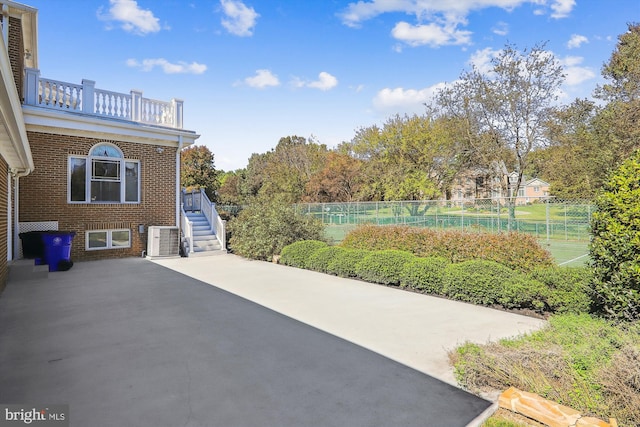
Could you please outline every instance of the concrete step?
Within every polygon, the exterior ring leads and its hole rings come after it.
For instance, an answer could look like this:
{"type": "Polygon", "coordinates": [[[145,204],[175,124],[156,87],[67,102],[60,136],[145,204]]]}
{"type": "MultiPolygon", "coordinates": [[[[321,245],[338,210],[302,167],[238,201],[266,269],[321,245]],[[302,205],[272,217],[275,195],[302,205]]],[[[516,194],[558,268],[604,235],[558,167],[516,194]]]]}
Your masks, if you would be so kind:
{"type": "Polygon", "coordinates": [[[225,250],[216,250],[212,251],[197,251],[189,254],[189,257],[199,257],[214,256],[223,255],[227,253],[227,251],[225,250]]]}
{"type": "Polygon", "coordinates": [[[32,259],[21,259],[17,260],[11,261],[9,265],[9,272],[8,281],[16,281],[39,280],[48,278],[49,270],[49,265],[35,265],[35,261],[32,259]]]}
{"type": "Polygon", "coordinates": [[[199,250],[219,250],[221,249],[221,245],[216,241],[206,240],[208,241],[194,241],[194,251],[199,250]]]}

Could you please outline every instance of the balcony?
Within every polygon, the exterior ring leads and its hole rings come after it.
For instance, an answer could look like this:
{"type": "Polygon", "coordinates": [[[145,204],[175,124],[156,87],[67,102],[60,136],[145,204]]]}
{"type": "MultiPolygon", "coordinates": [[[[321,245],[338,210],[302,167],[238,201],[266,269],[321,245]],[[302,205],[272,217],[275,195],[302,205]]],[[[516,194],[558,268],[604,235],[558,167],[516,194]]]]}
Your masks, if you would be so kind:
{"type": "Polygon", "coordinates": [[[32,68],[25,68],[26,77],[24,88],[25,92],[24,104],[55,110],[89,115],[98,117],[130,121],[148,125],[153,125],[178,129],[183,129],[183,101],[176,99],[167,102],[144,98],[141,91],[132,90],[129,94],[109,91],[96,88],[94,81],[82,79],[82,85],[44,78],[40,76],[40,71],[32,68]]]}

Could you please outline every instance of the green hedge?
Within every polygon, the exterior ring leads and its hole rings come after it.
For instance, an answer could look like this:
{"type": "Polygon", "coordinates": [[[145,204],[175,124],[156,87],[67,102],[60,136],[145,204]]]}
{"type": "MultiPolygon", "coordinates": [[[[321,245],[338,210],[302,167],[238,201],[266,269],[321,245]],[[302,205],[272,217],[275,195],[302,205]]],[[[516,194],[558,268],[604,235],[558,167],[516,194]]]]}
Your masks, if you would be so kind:
{"type": "Polygon", "coordinates": [[[329,269],[329,265],[334,259],[342,257],[348,250],[340,247],[334,246],[327,247],[321,248],[313,253],[309,258],[307,264],[309,269],[320,272],[325,273],[330,273],[329,269]]]}
{"type": "Polygon", "coordinates": [[[537,269],[530,273],[529,277],[544,284],[547,288],[547,293],[546,302],[548,311],[555,313],[573,313],[577,314],[590,312],[591,300],[589,292],[589,286],[593,276],[592,270],[586,267],[550,267],[552,268],[537,269]]]}
{"type": "Polygon", "coordinates": [[[405,264],[401,275],[400,282],[403,287],[419,290],[430,294],[443,295],[445,270],[449,263],[447,259],[440,257],[417,258],[405,264]]]}
{"type": "Polygon", "coordinates": [[[432,257],[420,258],[407,251],[395,250],[370,251],[332,246],[320,241],[303,241],[290,244],[282,250],[281,264],[347,277],[355,277],[370,282],[396,286],[398,285],[426,293],[486,306],[501,306],[508,309],[530,309],[538,312],[561,313],[588,313],[590,309],[589,285],[592,275],[588,268],[549,267],[536,269],[526,274],[493,261],[475,260],[453,263],[442,257],[432,257]]]}
{"type": "Polygon", "coordinates": [[[347,249],[343,248],[344,250],[339,257],[336,257],[327,264],[327,273],[333,274],[342,277],[348,278],[357,277],[356,266],[362,259],[370,253],[370,251],[354,249],[347,249]]]}
{"type": "Polygon", "coordinates": [[[453,263],[471,260],[483,260],[494,261],[522,272],[528,272],[541,267],[552,267],[553,259],[549,252],[542,247],[531,234],[519,233],[500,233],[466,232],[449,230],[445,231],[405,226],[388,226],[362,225],[349,233],[342,242],[341,246],[354,249],[377,250],[396,249],[410,252],[419,257],[441,256],[453,263]]]}
{"type": "Polygon", "coordinates": [[[356,275],[363,280],[375,283],[390,285],[399,285],[402,272],[405,264],[415,259],[414,255],[408,252],[395,250],[384,250],[380,251],[373,251],[356,264],[356,275]]]}
{"type": "Polygon", "coordinates": [[[329,245],[325,242],[314,240],[306,240],[293,243],[284,247],[281,252],[280,263],[294,267],[309,269],[308,262],[312,255],[317,251],[328,246],[329,245]]]}

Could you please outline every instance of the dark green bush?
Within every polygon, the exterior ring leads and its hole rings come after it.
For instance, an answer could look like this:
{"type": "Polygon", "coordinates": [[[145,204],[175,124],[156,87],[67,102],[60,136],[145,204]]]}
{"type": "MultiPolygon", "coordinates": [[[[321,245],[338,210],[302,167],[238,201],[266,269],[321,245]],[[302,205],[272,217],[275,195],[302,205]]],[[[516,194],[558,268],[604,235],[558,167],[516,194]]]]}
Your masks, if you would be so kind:
{"type": "Polygon", "coordinates": [[[306,240],[322,240],[324,227],[321,222],[311,217],[296,213],[292,205],[279,197],[258,197],[242,210],[238,216],[230,221],[228,229],[230,233],[229,246],[234,253],[247,258],[262,260],[271,260],[273,256],[279,254],[285,246],[297,241],[306,240]]]}
{"type": "Polygon", "coordinates": [[[315,240],[306,240],[293,243],[284,247],[281,253],[280,263],[286,265],[299,268],[309,268],[309,261],[314,253],[321,249],[329,247],[326,242],[315,240]]]}
{"type": "Polygon", "coordinates": [[[501,306],[508,309],[530,309],[539,312],[545,311],[548,288],[541,282],[532,279],[523,274],[515,272],[514,275],[506,280],[498,291],[497,303],[501,306]]]}
{"type": "Polygon", "coordinates": [[[589,294],[589,287],[592,276],[592,270],[586,267],[553,267],[549,268],[537,269],[530,273],[529,277],[542,283],[548,288],[546,302],[548,311],[555,313],[588,313],[590,310],[591,298],[589,294]]]}
{"type": "Polygon", "coordinates": [[[364,250],[341,248],[345,250],[337,257],[336,257],[328,263],[326,272],[332,274],[342,277],[350,278],[351,277],[357,277],[356,270],[356,265],[366,256],[371,252],[364,250]]]}
{"type": "Polygon", "coordinates": [[[422,291],[431,294],[442,295],[443,293],[445,270],[449,263],[447,259],[440,257],[430,257],[426,258],[417,258],[405,264],[402,272],[400,282],[402,286],[422,291]]]}
{"type": "Polygon", "coordinates": [[[380,251],[373,251],[356,264],[356,275],[363,280],[375,283],[390,285],[399,285],[401,274],[405,264],[413,260],[415,256],[408,252],[395,250],[384,250],[380,251]]]}
{"type": "Polygon", "coordinates": [[[505,266],[492,261],[476,260],[448,265],[445,271],[445,282],[444,291],[445,295],[453,299],[460,300],[476,304],[485,305],[492,305],[497,303],[502,294],[502,289],[505,283],[512,279],[516,272],[505,266]]]}
{"type": "Polygon", "coordinates": [[[307,264],[308,268],[312,270],[325,273],[329,273],[328,266],[335,258],[342,257],[347,250],[343,248],[335,246],[330,246],[321,248],[313,253],[309,258],[307,264]]]}
{"type": "Polygon", "coordinates": [[[370,250],[394,249],[408,251],[419,257],[439,256],[446,258],[451,262],[460,262],[470,260],[488,260],[497,262],[518,271],[527,272],[540,267],[549,267],[553,265],[553,260],[550,254],[529,234],[511,232],[507,233],[466,232],[449,230],[444,231],[404,226],[385,226],[363,225],[350,232],[341,243],[342,247],[370,250]]]}
{"type": "Polygon", "coordinates": [[[637,151],[615,171],[603,187],[603,192],[596,200],[596,211],[593,215],[591,224],[592,234],[590,252],[594,274],[592,282],[593,304],[595,310],[610,317],[631,320],[640,319],[640,151],[637,151]]]}

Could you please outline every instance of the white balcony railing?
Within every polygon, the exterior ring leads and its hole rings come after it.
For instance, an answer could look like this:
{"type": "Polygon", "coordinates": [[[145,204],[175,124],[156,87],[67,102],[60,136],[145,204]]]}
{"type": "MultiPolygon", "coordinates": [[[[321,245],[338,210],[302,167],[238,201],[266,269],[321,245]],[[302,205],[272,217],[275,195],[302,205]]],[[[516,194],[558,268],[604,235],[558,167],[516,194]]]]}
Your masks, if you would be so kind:
{"type": "Polygon", "coordinates": [[[182,129],[183,125],[183,101],[176,99],[167,102],[144,98],[141,91],[132,90],[129,94],[114,92],[95,88],[95,82],[90,80],[83,80],[81,85],[51,79],[41,78],[39,70],[27,68],[25,83],[25,104],[51,109],[75,112],[102,117],[121,119],[146,124],[182,129]]]}

